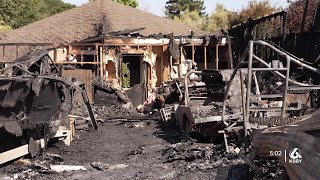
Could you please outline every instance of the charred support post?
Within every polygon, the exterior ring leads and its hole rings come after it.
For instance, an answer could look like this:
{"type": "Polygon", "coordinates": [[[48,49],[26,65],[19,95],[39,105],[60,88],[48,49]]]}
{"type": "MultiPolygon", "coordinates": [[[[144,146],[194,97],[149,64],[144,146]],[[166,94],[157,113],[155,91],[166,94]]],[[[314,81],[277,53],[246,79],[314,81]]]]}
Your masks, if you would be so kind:
{"type": "Polygon", "coordinates": [[[172,79],[173,65],[173,58],[170,54],[170,79],[172,79]]]}
{"type": "MultiPolygon", "coordinates": [[[[182,62],[182,57],[181,59],[183,52],[183,46],[180,46],[180,53],[179,64],[183,63],[182,62]]],[[[181,71],[180,68],[179,71],[181,71]]],[[[179,75],[180,77],[180,72],[179,75]]]]}
{"type": "Polygon", "coordinates": [[[103,56],[102,58],[103,54],[103,48],[101,47],[99,47],[99,55],[100,69],[100,77],[103,77],[103,56]]]}
{"type": "Polygon", "coordinates": [[[227,36],[228,49],[229,53],[228,52],[229,56],[229,68],[232,69],[233,69],[233,60],[232,53],[231,38],[229,34],[227,36]]]}
{"type": "Polygon", "coordinates": [[[103,75],[106,76],[106,70],[107,72],[106,65],[106,60],[107,62],[106,55],[107,51],[104,45],[102,48],[102,67],[103,75]]]}
{"type": "Polygon", "coordinates": [[[216,47],[216,61],[215,59],[216,63],[216,70],[219,70],[219,44],[217,44],[216,47]]]}
{"type": "Polygon", "coordinates": [[[281,113],[282,118],[285,118],[286,114],[286,104],[287,100],[288,88],[289,81],[290,71],[290,61],[291,61],[289,56],[286,56],[287,63],[286,67],[287,66],[286,76],[285,83],[284,95],[282,107],[282,115],[281,113]]]}
{"type": "Polygon", "coordinates": [[[164,49],[163,51],[164,47],[162,44],[162,53],[163,53],[161,57],[160,70],[161,68],[160,73],[160,77],[157,78],[160,78],[160,82],[163,82],[164,78],[163,79],[164,69],[164,63],[163,65],[164,61],[164,49]]]}
{"type": "Polygon", "coordinates": [[[3,61],[4,63],[6,59],[5,56],[5,50],[6,46],[4,44],[3,46],[3,61]]]}
{"type": "Polygon", "coordinates": [[[71,54],[72,52],[72,46],[70,44],[68,47],[68,54],[71,54]]]}
{"type": "MultiPolygon", "coordinates": [[[[54,51],[54,55],[53,60],[55,62],[57,62],[57,49],[55,47],[54,51]]],[[[31,45],[30,47],[30,52],[31,50],[31,45]]]]}
{"type": "Polygon", "coordinates": [[[245,111],[247,112],[245,117],[244,120],[246,122],[248,122],[249,118],[250,99],[251,84],[252,80],[252,69],[253,53],[253,41],[249,41],[249,47],[248,64],[248,75],[247,86],[246,103],[246,107],[245,105],[246,110],[245,111]]]}
{"type": "MultiPolygon", "coordinates": [[[[95,63],[98,62],[98,55],[99,57],[98,53],[99,51],[98,50],[98,46],[96,43],[95,47],[95,51],[94,60],[95,63]]],[[[94,73],[96,75],[98,75],[98,67],[100,66],[96,65],[95,64],[94,73]]]]}
{"type": "Polygon", "coordinates": [[[318,2],[317,7],[315,18],[313,24],[313,31],[319,30],[320,26],[319,21],[320,23],[320,2],[318,2]]]}
{"type": "Polygon", "coordinates": [[[207,69],[207,46],[204,46],[204,68],[207,69]]]}
{"type": "Polygon", "coordinates": [[[196,61],[195,60],[194,56],[195,52],[194,44],[192,42],[192,62],[196,61]]]}
{"type": "Polygon", "coordinates": [[[244,123],[243,125],[244,131],[244,137],[248,137],[246,136],[248,135],[247,128],[246,114],[247,114],[245,107],[245,97],[244,82],[244,76],[242,71],[240,70],[241,89],[242,99],[242,107],[244,123]]]}
{"type": "Polygon", "coordinates": [[[123,56],[121,52],[122,46],[120,48],[120,53],[119,51],[120,55],[118,71],[119,69],[120,84],[119,82],[121,88],[123,85],[123,74],[122,70],[123,66],[122,67],[123,60],[123,56]]]}
{"type": "Polygon", "coordinates": [[[301,25],[301,27],[300,31],[303,32],[304,31],[307,18],[308,9],[309,5],[309,0],[306,0],[305,6],[304,9],[303,17],[301,25]]]}
{"type": "Polygon", "coordinates": [[[16,59],[19,58],[19,46],[17,44],[16,49],[16,59]]]}

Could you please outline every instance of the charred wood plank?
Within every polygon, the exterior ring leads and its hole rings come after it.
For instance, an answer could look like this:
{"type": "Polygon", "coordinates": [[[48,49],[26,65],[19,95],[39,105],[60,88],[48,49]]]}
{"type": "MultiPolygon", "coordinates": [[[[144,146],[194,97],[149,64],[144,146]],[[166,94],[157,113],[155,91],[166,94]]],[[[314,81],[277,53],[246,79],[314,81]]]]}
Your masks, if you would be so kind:
{"type": "Polygon", "coordinates": [[[4,152],[0,154],[0,164],[3,164],[18,158],[23,156],[29,154],[29,145],[27,144],[22,146],[21,146],[11,150],[4,152]]]}
{"type": "Polygon", "coordinates": [[[86,92],[85,87],[84,85],[79,86],[82,88],[81,92],[83,99],[88,111],[91,121],[92,125],[94,130],[98,130],[99,128],[96,120],[94,116],[92,108],[90,103],[86,92]]]}

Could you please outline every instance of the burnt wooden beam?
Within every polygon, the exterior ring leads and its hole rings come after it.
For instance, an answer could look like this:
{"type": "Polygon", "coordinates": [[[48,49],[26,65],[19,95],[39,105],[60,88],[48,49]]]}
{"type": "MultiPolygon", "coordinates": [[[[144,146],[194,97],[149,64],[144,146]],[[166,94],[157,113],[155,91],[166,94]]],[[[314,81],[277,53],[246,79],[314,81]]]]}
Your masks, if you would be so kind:
{"type": "Polygon", "coordinates": [[[3,45],[3,55],[2,53],[3,56],[2,58],[3,60],[4,63],[6,61],[5,52],[6,45],[3,45]]]}
{"type": "Polygon", "coordinates": [[[81,92],[83,99],[88,111],[91,121],[92,125],[94,130],[99,130],[99,129],[96,119],[95,119],[93,111],[90,103],[89,100],[87,93],[85,89],[85,88],[84,84],[79,86],[82,88],[81,92]]]}
{"type": "Polygon", "coordinates": [[[306,0],[305,7],[304,8],[303,19],[302,20],[300,32],[303,32],[304,30],[307,18],[308,9],[309,5],[309,0],[306,0]]]}
{"type": "Polygon", "coordinates": [[[232,49],[231,42],[231,38],[229,34],[227,34],[227,38],[228,48],[229,62],[228,60],[229,66],[230,67],[228,68],[233,69],[233,62],[232,49]]]}
{"type": "Polygon", "coordinates": [[[313,23],[312,31],[319,31],[320,29],[320,2],[319,0],[317,7],[316,13],[313,23]]]}
{"type": "Polygon", "coordinates": [[[195,49],[193,43],[192,46],[192,62],[194,62],[195,58],[194,59],[195,49]]]}
{"type": "Polygon", "coordinates": [[[207,69],[207,48],[205,45],[204,50],[204,68],[207,69]]]}
{"type": "Polygon", "coordinates": [[[16,59],[20,58],[19,57],[19,45],[16,45],[16,59]]]}

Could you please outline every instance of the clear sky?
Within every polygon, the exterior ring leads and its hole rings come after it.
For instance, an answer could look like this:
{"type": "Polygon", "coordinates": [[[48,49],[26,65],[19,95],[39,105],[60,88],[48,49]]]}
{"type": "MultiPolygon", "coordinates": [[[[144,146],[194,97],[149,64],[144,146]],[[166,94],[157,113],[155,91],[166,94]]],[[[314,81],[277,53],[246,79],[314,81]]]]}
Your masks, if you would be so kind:
{"type": "MultiPolygon", "coordinates": [[[[216,3],[223,3],[227,9],[231,10],[238,11],[244,6],[246,6],[249,1],[250,0],[205,0],[206,11],[210,14],[214,11],[216,3]]],[[[139,0],[139,8],[149,12],[160,16],[164,16],[165,4],[167,0],[139,0]]],[[[270,1],[273,5],[282,6],[284,9],[287,5],[287,0],[270,0],[270,1]]],[[[66,2],[71,3],[76,5],[80,5],[87,2],[87,0],[63,0],[66,2]]]]}

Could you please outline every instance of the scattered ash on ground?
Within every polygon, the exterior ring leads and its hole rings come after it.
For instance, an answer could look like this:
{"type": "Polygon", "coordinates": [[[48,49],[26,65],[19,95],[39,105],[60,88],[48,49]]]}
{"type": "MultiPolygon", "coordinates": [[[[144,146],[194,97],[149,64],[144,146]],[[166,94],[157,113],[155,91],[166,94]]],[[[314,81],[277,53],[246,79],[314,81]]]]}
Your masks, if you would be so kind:
{"type": "MultiPolygon", "coordinates": [[[[50,141],[46,150],[42,152],[42,155],[33,159],[26,157],[15,162],[11,162],[0,168],[0,179],[31,179],[50,179],[54,180],[67,179],[75,179],[79,180],[92,179],[235,179],[258,179],[250,169],[247,164],[234,153],[226,153],[225,148],[222,141],[214,143],[200,141],[182,133],[178,129],[173,123],[163,123],[160,119],[159,111],[152,114],[144,115],[138,113],[133,110],[128,110],[117,105],[105,106],[97,104],[94,108],[94,113],[99,124],[99,131],[94,131],[90,126],[90,120],[85,109],[75,108],[73,113],[76,118],[76,134],[77,138],[72,142],[70,146],[66,146],[62,141],[50,141]],[[57,172],[52,170],[51,165],[64,165],[81,167],[84,170],[78,171],[73,171],[57,172]]],[[[265,173],[270,174],[267,177],[273,178],[277,176],[278,169],[272,167],[279,167],[278,161],[263,161],[257,160],[255,163],[260,165],[265,173]]],[[[233,149],[237,147],[231,142],[230,145],[233,149]]]]}
{"type": "Polygon", "coordinates": [[[248,166],[241,160],[233,155],[225,153],[223,146],[210,143],[200,143],[193,139],[181,133],[175,127],[159,124],[161,122],[144,120],[140,122],[109,122],[100,124],[100,131],[87,130],[83,131],[77,131],[78,139],[72,142],[70,146],[65,146],[62,142],[52,143],[41,156],[30,160],[22,160],[3,167],[0,170],[0,179],[76,179],[182,179],[248,179],[248,166]],[[86,167],[86,171],[73,171],[56,173],[49,169],[49,165],[61,165],[59,164],[76,166],[77,165],[86,167]]]}

